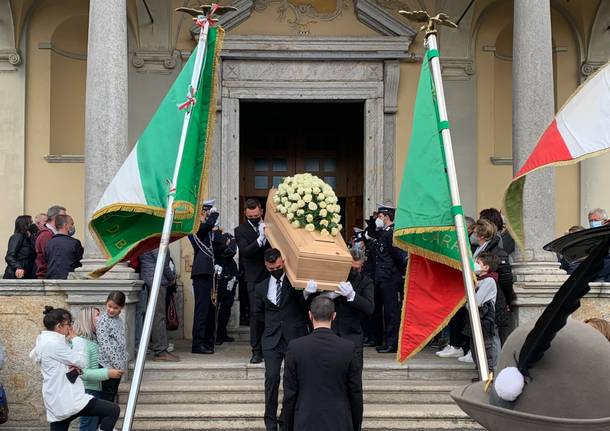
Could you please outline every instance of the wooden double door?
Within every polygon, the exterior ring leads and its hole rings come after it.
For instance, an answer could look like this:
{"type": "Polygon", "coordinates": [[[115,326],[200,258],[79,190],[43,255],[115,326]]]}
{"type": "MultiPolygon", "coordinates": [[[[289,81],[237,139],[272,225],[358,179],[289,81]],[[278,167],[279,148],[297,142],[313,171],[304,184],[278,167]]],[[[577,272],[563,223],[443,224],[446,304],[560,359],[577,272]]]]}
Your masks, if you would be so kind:
{"type": "Polygon", "coordinates": [[[307,172],[317,176],[333,187],[342,209],[343,234],[346,239],[351,235],[353,226],[363,227],[363,170],[364,108],[363,103],[299,103],[241,102],[240,111],[240,197],[242,208],[246,198],[256,197],[265,205],[269,189],[275,187],[287,176],[307,172]]]}

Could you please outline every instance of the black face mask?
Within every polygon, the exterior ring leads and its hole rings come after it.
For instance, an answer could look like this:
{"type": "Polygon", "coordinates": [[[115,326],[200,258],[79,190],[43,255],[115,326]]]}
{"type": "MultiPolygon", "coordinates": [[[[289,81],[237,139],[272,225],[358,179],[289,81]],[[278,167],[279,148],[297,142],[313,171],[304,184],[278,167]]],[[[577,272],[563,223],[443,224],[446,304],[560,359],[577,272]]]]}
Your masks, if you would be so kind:
{"type": "Polygon", "coordinates": [[[255,217],[251,218],[247,218],[248,221],[255,227],[257,227],[260,222],[261,218],[259,217],[255,217]]]}
{"type": "Polygon", "coordinates": [[[283,276],[284,272],[283,268],[281,268],[271,271],[270,272],[270,273],[274,278],[278,280],[283,276]]]}
{"type": "Polygon", "coordinates": [[[361,272],[362,271],[354,268],[352,268],[350,269],[349,278],[356,278],[360,276],[361,272]]]}

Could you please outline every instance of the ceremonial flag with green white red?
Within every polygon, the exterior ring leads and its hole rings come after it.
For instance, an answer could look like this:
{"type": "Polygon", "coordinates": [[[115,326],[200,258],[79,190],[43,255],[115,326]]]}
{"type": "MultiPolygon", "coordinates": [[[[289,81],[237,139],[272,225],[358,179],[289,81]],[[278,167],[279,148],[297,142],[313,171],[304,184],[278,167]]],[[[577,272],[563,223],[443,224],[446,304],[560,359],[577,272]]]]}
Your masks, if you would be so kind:
{"type": "Polygon", "coordinates": [[[129,155],[105,191],[89,223],[89,229],[108,259],[104,268],[94,271],[93,276],[101,275],[117,263],[152,249],[158,248],[174,171],[185,115],[190,110],[190,116],[177,184],[175,188],[174,218],[171,236],[173,241],[198,229],[201,208],[202,194],[205,190],[211,155],[212,133],[214,128],[215,110],[215,74],[224,32],[220,27],[210,27],[199,80],[196,88],[190,87],[194,70],[197,48],[193,52],[186,64],[162,101],[156,112],[129,155]]]}
{"type": "Polygon", "coordinates": [[[508,186],[504,198],[504,212],[507,218],[509,229],[520,246],[523,246],[523,193],[527,173],[549,166],[558,166],[576,163],[587,158],[600,155],[610,150],[610,62],[603,66],[581,86],[575,92],[557,114],[554,119],[540,138],[532,153],[508,186]]]}
{"type": "Polygon", "coordinates": [[[449,125],[440,123],[436,102],[434,84],[427,55],[422,65],[415,104],[412,133],[395,217],[394,244],[410,253],[407,269],[397,359],[402,362],[416,354],[442,329],[465,302],[465,290],[461,270],[461,263],[454,220],[449,184],[446,168],[441,131],[449,125]]]}

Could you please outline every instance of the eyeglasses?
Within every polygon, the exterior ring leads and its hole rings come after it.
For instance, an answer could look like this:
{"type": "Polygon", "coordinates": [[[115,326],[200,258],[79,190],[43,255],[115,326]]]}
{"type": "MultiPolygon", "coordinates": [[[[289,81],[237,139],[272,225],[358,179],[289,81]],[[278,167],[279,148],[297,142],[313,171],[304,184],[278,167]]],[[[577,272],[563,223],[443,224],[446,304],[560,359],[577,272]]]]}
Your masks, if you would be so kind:
{"type": "Polygon", "coordinates": [[[61,324],[58,325],[60,326],[73,326],[74,322],[73,320],[69,320],[71,321],[61,323],[61,324]]]}

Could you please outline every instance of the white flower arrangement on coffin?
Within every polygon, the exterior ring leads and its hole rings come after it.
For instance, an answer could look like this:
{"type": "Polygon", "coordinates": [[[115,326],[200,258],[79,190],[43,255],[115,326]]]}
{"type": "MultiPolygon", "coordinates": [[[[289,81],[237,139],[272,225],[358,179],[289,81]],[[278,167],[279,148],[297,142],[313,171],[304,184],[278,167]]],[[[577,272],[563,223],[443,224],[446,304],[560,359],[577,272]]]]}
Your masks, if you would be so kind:
{"type": "Polygon", "coordinates": [[[273,198],[276,212],[286,217],[293,228],[303,228],[308,231],[312,232],[317,230],[323,235],[337,236],[342,229],[340,212],[341,208],[338,204],[338,198],[331,187],[318,177],[307,173],[284,178],[273,198]]]}

